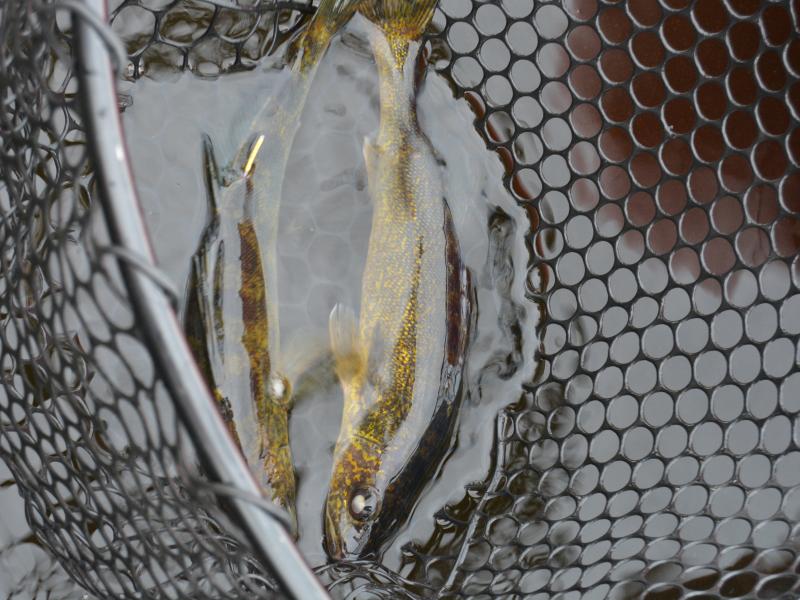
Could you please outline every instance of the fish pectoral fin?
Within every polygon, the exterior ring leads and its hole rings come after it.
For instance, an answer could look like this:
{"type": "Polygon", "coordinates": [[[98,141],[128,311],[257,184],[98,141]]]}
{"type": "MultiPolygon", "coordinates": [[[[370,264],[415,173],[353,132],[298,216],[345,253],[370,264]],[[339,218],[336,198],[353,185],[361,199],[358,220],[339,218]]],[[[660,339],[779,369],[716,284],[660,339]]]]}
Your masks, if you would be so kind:
{"type": "Polygon", "coordinates": [[[331,312],[329,319],[329,331],[331,348],[334,360],[335,371],[342,382],[350,381],[359,373],[363,371],[364,365],[363,354],[358,343],[358,332],[355,314],[352,308],[337,304],[331,312]]]}
{"type": "Polygon", "coordinates": [[[306,363],[306,368],[297,373],[292,384],[292,395],[291,402],[293,406],[296,403],[301,402],[306,398],[319,392],[327,390],[333,387],[337,382],[337,378],[334,359],[332,354],[328,348],[325,355],[320,356],[312,363],[306,363]]]}
{"type": "Polygon", "coordinates": [[[300,332],[287,343],[280,359],[281,365],[280,369],[292,387],[292,403],[296,402],[306,396],[312,394],[318,390],[323,390],[334,385],[336,381],[334,361],[331,349],[322,336],[310,335],[306,332],[300,332]]]}

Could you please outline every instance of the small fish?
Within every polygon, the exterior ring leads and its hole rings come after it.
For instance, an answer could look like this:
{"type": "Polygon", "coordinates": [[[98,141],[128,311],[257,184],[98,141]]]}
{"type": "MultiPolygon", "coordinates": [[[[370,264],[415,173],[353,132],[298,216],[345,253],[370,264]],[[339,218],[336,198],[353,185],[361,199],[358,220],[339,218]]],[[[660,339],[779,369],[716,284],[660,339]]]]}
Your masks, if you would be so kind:
{"type": "MultiPolygon", "coordinates": [[[[270,327],[266,284],[262,267],[258,233],[253,220],[251,181],[244,179],[244,186],[236,186],[240,194],[227,193],[220,195],[220,177],[210,140],[204,140],[204,158],[210,210],[210,218],[192,262],[183,324],[192,351],[221,410],[225,422],[251,468],[258,473],[258,480],[266,496],[287,511],[291,520],[295,524],[295,479],[288,438],[288,417],[291,395],[290,381],[275,370],[271,360],[269,336],[274,327],[270,327]]],[[[245,175],[252,167],[248,161],[243,168],[245,175]]]]}
{"type": "Polygon", "coordinates": [[[369,38],[378,69],[380,94],[380,125],[375,139],[367,142],[364,150],[374,211],[368,251],[362,282],[362,301],[358,320],[353,310],[339,305],[332,311],[330,321],[331,348],[344,395],[344,407],[324,515],[326,550],[334,560],[376,554],[412,511],[419,494],[436,469],[449,446],[462,394],[462,380],[472,309],[470,277],[462,259],[451,213],[444,195],[440,168],[429,141],[420,129],[416,113],[415,76],[421,36],[433,14],[436,1],[383,0],[365,2],[358,8],[371,24],[369,38]]]}

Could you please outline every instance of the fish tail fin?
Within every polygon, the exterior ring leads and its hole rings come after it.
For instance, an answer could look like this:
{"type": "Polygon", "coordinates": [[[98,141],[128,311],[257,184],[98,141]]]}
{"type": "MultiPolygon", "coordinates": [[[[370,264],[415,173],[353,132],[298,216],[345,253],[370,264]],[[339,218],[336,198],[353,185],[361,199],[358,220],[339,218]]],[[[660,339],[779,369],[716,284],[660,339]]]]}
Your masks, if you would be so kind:
{"type": "Polygon", "coordinates": [[[364,16],[379,26],[385,31],[398,34],[409,39],[415,39],[424,33],[433,16],[438,0],[365,0],[360,9],[364,16]]]}
{"type": "Polygon", "coordinates": [[[331,312],[329,320],[329,330],[331,347],[334,359],[334,367],[337,375],[343,383],[352,380],[363,368],[363,358],[358,346],[356,318],[353,309],[338,303],[331,312]]]}
{"type": "Polygon", "coordinates": [[[319,61],[322,55],[327,48],[331,38],[349,21],[362,4],[363,0],[322,0],[307,27],[292,46],[291,55],[300,55],[300,70],[307,70],[314,67],[319,61]]]}
{"type": "Polygon", "coordinates": [[[359,7],[365,0],[322,0],[315,14],[314,20],[319,20],[334,31],[344,25],[349,20],[359,7]]]}

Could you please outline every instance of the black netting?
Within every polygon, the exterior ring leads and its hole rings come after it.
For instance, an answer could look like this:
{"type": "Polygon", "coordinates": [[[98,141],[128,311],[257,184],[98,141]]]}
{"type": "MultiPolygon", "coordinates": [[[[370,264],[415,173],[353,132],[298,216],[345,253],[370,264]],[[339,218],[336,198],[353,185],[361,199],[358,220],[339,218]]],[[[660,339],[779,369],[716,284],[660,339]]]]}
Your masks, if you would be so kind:
{"type": "MultiPolygon", "coordinates": [[[[335,597],[426,597],[603,599],[796,598],[800,593],[800,348],[800,41],[796,3],[751,0],[503,1],[441,0],[428,39],[429,62],[473,108],[476,128],[504,164],[506,188],[529,215],[527,309],[538,316],[536,364],[530,381],[505,401],[496,419],[491,472],[437,514],[430,537],[405,546],[399,572],[368,562],[326,565],[316,572],[335,597]]],[[[46,2],[8,0],[0,9],[0,98],[2,246],[0,296],[2,451],[27,502],[29,521],[39,537],[81,584],[102,597],[269,597],[273,579],[202,478],[194,445],[140,323],[123,271],[126,264],[101,209],[74,69],[69,12],[46,2]]],[[[311,4],[127,0],[111,7],[111,24],[131,56],[125,75],[129,80],[186,70],[204,77],[251,69],[307,22],[311,4]]]]}

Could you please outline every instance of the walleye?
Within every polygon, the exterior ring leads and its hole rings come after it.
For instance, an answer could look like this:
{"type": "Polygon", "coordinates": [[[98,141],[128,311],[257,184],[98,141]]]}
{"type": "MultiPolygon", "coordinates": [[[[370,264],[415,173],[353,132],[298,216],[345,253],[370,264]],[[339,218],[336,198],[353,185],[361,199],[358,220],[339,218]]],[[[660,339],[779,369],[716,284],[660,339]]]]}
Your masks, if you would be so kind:
{"type": "Polygon", "coordinates": [[[210,140],[204,138],[204,161],[210,216],[191,264],[183,326],[194,355],[220,407],[225,422],[248,463],[255,472],[265,496],[287,511],[295,526],[296,484],[289,443],[288,418],[291,401],[291,383],[280,353],[277,312],[276,239],[283,175],[312,77],[333,35],[351,17],[358,0],[323,0],[304,32],[289,46],[290,79],[255,118],[252,128],[257,134],[227,169],[218,169],[210,140]]]}
{"type": "Polygon", "coordinates": [[[295,520],[295,482],[288,438],[288,416],[291,394],[289,381],[275,370],[269,349],[271,331],[268,314],[266,284],[262,267],[258,233],[254,223],[252,181],[246,180],[240,195],[220,194],[220,178],[210,141],[204,139],[204,155],[210,212],[210,218],[192,262],[184,318],[184,326],[191,349],[221,410],[223,418],[267,497],[287,511],[293,524],[295,520]]]}
{"type": "Polygon", "coordinates": [[[408,517],[424,484],[430,479],[448,448],[462,394],[462,376],[469,333],[472,302],[469,274],[462,260],[452,217],[444,194],[439,163],[417,120],[415,97],[419,39],[432,17],[436,0],[367,0],[358,8],[370,23],[369,40],[377,63],[380,97],[380,126],[374,141],[366,141],[364,150],[374,211],[362,287],[362,299],[358,323],[353,311],[340,305],[331,312],[330,335],[336,370],[344,392],[344,409],[325,509],[325,545],[330,556],[336,559],[378,552],[391,533],[408,517]]]}

